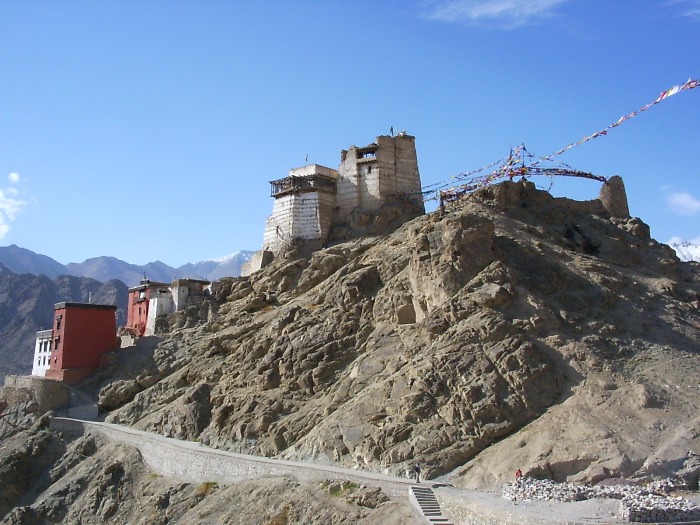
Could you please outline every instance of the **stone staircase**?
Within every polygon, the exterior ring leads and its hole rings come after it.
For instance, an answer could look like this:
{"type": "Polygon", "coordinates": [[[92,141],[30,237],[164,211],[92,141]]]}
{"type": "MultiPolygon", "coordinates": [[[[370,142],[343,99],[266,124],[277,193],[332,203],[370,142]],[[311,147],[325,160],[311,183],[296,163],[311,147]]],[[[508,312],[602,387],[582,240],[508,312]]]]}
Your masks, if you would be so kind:
{"type": "Polygon", "coordinates": [[[417,508],[418,508],[430,524],[439,525],[453,525],[452,521],[447,517],[443,515],[439,504],[435,496],[431,487],[427,485],[412,485],[409,489],[409,501],[417,508]]]}

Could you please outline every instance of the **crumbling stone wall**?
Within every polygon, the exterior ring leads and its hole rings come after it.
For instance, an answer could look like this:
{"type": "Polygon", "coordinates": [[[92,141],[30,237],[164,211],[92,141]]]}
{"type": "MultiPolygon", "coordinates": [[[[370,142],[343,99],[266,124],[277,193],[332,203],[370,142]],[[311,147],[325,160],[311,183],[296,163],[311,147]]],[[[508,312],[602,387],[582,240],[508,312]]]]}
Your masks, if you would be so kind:
{"type": "MultiPolygon", "coordinates": [[[[334,218],[334,225],[347,224],[352,213],[358,209],[378,212],[385,204],[395,202],[399,195],[410,194],[420,196],[421,186],[415,144],[415,137],[402,133],[395,137],[387,136],[378,136],[375,143],[365,147],[352,146],[349,150],[341,152],[341,163],[338,170],[339,176],[336,197],[337,211],[334,218]]],[[[422,199],[418,198],[413,200],[405,199],[401,202],[405,204],[407,219],[423,214],[424,210],[422,199]]]]}

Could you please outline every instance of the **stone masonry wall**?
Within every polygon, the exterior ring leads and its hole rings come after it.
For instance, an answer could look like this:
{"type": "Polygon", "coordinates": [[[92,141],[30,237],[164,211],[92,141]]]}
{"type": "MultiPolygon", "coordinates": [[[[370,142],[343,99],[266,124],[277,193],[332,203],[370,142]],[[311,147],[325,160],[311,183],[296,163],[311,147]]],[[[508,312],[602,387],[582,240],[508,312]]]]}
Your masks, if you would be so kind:
{"type": "Polygon", "coordinates": [[[183,482],[200,483],[213,481],[226,484],[230,484],[257,477],[280,476],[290,476],[304,482],[320,482],[330,479],[338,479],[375,485],[380,487],[392,499],[406,499],[411,479],[404,480],[369,472],[353,472],[347,469],[243,455],[209,448],[194,442],[182,441],[117,425],[60,418],[51,418],[52,429],[74,436],[90,433],[101,435],[113,441],[135,447],[140,451],[145,463],[155,472],[183,482]]]}
{"type": "Polygon", "coordinates": [[[305,192],[305,193],[285,195],[275,200],[272,214],[266,222],[263,244],[264,249],[277,253],[282,252],[295,239],[301,239],[321,242],[327,238],[331,223],[334,210],[334,195],[322,192],[305,192]]]}
{"type": "MultiPolygon", "coordinates": [[[[358,159],[358,150],[364,149],[353,146],[345,153],[345,157],[338,170],[339,176],[336,198],[337,213],[333,224],[344,224],[355,207],[368,211],[379,211],[385,204],[396,200],[395,194],[410,193],[420,197],[421,188],[414,137],[405,134],[394,137],[380,135],[376,140],[377,148],[375,154],[358,159]]],[[[414,214],[423,213],[424,209],[421,201],[414,214]]]]}
{"type": "Polygon", "coordinates": [[[347,153],[345,160],[341,164],[338,170],[339,174],[337,185],[336,201],[337,211],[333,223],[343,223],[355,208],[376,209],[380,206],[378,182],[379,174],[376,159],[371,157],[364,159],[357,159],[357,148],[353,146],[347,153]]]}
{"type": "Polygon", "coordinates": [[[5,393],[7,397],[11,397],[11,390],[27,389],[32,395],[39,405],[39,411],[47,411],[67,407],[70,403],[70,391],[68,387],[59,381],[29,376],[6,376],[4,384],[5,388],[5,393]]]}
{"type": "Polygon", "coordinates": [[[421,188],[414,137],[407,135],[400,135],[394,138],[386,136],[377,137],[379,147],[378,158],[380,174],[381,196],[385,200],[396,193],[419,193],[421,188]]]}

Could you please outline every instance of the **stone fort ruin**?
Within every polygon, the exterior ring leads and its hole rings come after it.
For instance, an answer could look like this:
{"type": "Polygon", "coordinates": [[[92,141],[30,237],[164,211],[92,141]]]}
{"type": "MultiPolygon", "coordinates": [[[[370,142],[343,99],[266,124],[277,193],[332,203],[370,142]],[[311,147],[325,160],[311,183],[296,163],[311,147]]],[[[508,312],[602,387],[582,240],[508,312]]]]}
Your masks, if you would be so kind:
{"type": "Polygon", "coordinates": [[[272,214],[266,221],[262,248],[242,271],[245,276],[267,265],[276,257],[283,257],[290,252],[316,250],[329,242],[345,240],[361,236],[384,233],[425,212],[414,137],[402,132],[395,136],[383,135],[376,137],[376,142],[363,147],[352,146],[341,152],[340,164],[337,170],[316,164],[291,169],[287,177],[271,181],[271,196],[275,199],[272,214]]]}

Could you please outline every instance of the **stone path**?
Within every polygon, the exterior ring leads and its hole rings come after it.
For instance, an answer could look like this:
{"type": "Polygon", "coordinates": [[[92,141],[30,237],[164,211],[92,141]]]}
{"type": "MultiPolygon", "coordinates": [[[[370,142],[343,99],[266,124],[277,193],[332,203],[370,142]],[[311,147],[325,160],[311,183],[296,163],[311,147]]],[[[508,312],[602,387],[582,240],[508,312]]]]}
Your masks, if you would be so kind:
{"type": "Polygon", "coordinates": [[[213,449],[194,442],[178,440],[128,427],[113,424],[59,417],[52,417],[51,428],[73,437],[89,433],[102,436],[114,442],[122,443],[137,448],[147,466],[156,473],[178,481],[193,483],[217,482],[223,484],[232,484],[248,479],[275,476],[289,476],[300,482],[322,482],[330,479],[346,481],[380,488],[390,499],[408,502],[411,479],[393,477],[373,472],[350,469],[335,466],[289,461],[248,455],[213,449]]]}
{"type": "Polygon", "coordinates": [[[418,485],[411,479],[394,477],[372,472],[318,464],[281,460],[235,453],[209,448],[196,442],[182,441],[120,425],[55,417],[51,421],[51,428],[73,436],[89,433],[101,435],[110,440],[137,448],[148,466],[155,472],[175,480],[193,483],[217,482],[223,484],[231,484],[256,477],[287,476],[302,482],[320,483],[329,479],[347,481],[380,488],[389,498],[399,501],[411,501],[428,523],[435,525],[469,524],[488,525],[578,525],[630,523],[619,518],[619,500],[593,500],[565,503],[547,501],[515,503],[502,497],[500,493],[485,491],[469,491],[430,482],[418,485]]]}

